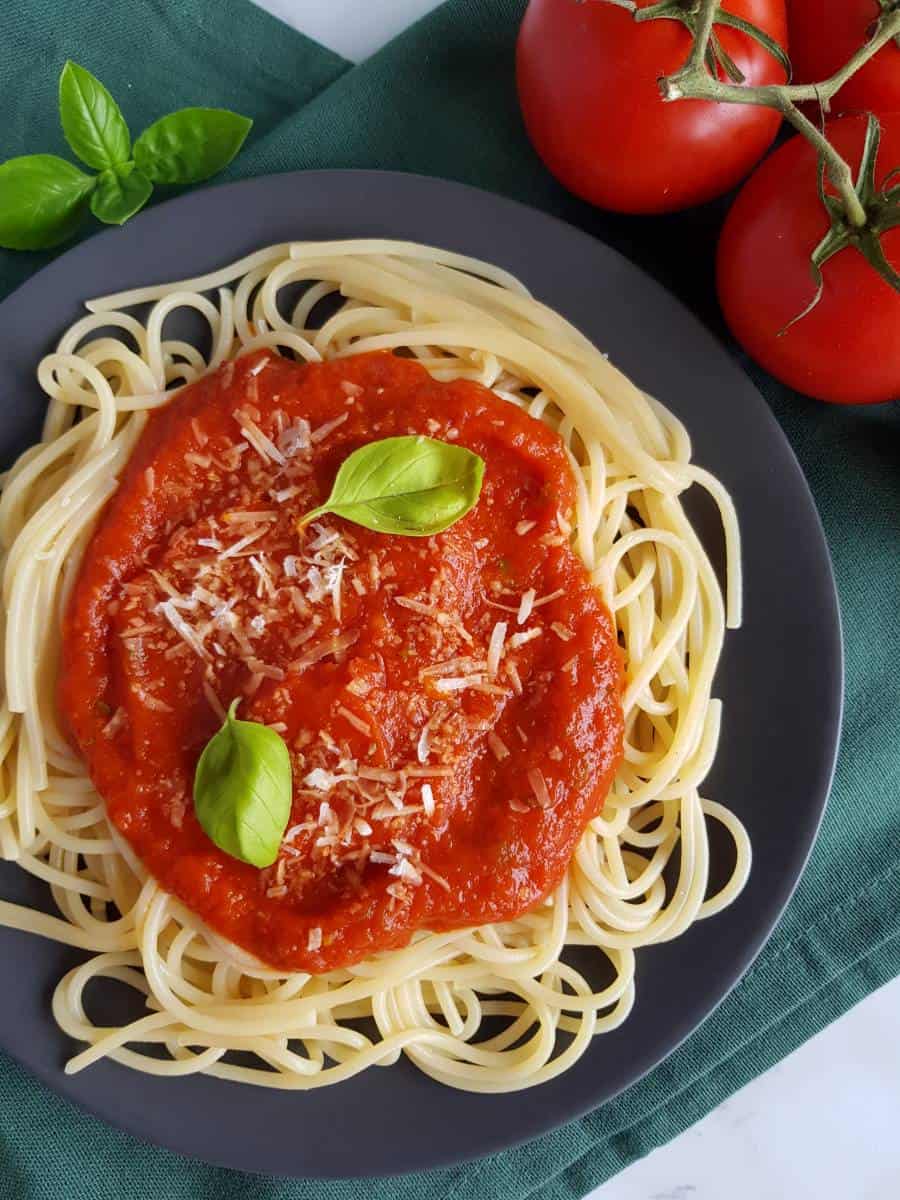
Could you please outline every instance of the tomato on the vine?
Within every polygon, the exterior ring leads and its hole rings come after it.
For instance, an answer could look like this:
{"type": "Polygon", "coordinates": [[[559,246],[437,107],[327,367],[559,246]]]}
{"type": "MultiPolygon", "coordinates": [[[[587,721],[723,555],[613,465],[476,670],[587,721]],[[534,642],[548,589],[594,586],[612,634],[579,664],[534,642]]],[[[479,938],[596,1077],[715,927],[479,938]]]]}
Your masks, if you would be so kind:
{"type": "MultiPolygon", "coordinates": [[[[530,138],[545,164],[565,187],[595,205],[624,212],[653,213],[672,211],[702,203],[729,191],[752,169],[772,143],[780,122],[780,115],[768,108],[690,100],[663,102],[656,80],[682,67],[692,46],[692,35],[680,19],[635,20],[630,12],[606,0],[530,0],[517,43],[517,80],[521,108],[530,138]]],[[[769,50],[744,32],[717,23],[714,34],[750,86],[785,82],[784,68],[769,50]]],[[[722,9],[750,23],[784,48],[788,47],[785,0],[723,0],[722,9]]],[[[690,15],[691,0],[672,0],[672,7],[690,15]]],[[[637,9],[648,8],[653,0],[637,0],[637,9]]]]}
{"type": "MultiPolygon", "coordinates": [[[[853,244],[840,250],[821,267],[822,291],[817,303],[801,316],[816,296],[817,284],[810,257],[829,229],[830,218],[818,194],[816,149],[799,135],[784,144],[757,169],[739,193],[722,230],[717,253],[717,285],[721,307],[732,332],[751,357],[777,378],[807,395],[831,402],[861,404],[900,399],[900,295],[853,244]]],[[[866,136],[867,118],[852,114],[827,123],[826,136],[857,175],[866,136]]],[[[900,156],[900,113],[880,114],[881,142],[875,165],[875,184],[879,189],[896,182],[900,156]]],[[[881,233],[880,244],[889,268],[900,272],[900,225],[881,233]]]]}
{"type": "MultiPolygon", "coordinates": [[[[793,83],[819,83],[834,75],[868,39],[883,10],[880,0],[789,0],[788,14],[793,83]]],[[[831,112],[836,115],[851,110],[900,111],[900,46],[892,39],[871,59],[859,69],[831,100],[831,112]]],[[[884,10],[890,7],[886,0],[884,10]]]]}

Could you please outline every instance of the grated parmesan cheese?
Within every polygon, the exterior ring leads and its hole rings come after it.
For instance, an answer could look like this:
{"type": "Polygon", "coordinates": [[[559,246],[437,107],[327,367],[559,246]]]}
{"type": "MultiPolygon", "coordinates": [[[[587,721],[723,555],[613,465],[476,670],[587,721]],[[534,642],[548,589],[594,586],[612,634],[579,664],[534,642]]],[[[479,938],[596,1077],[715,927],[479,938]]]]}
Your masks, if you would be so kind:
{"type": "Polygon", "coordinates": [[[175,603],[171,599],[159,604],[158,609],[166,618],[174,630],[199,657],[208,662],[213,661],[211,656],[196,633],[187,623],[176,609],[175,603]]]}
{"type": "Polygon", "coordinates": [[[310,435],[310,440],[313,445],[318,444],[327,438],[331,433],[348,419],[349,414],[345,412],[336,417],[313,430],[310,435]]]}
{"type": "Polygon", "coordinates": [[[394,865],[397,861],[397,856],[393,854],[375,850],[370,853],[370,861],[375,864],[387,864],[394,865]]]}
{"type": "Polygon", "coordinates": [[[312,646],[302,655],[287,666],[291,672],[299,673],[323,659],[333,655],[337,657],[354,644],[359,636],[358,632],[348,632],[338,636],[334,636],[312,646]]]}
{"type": "Polygon", "coordinates": [[[527,772],[527,779],[537,802],[540,807],[544,809],[552,807],[552,800],[542,773],[539,769],[533,768],[527,772]]]}
{"type": "Polygon", "coordinates": [[[257,453],[266,465],[273,461],[282,467],[287,463],[284,455],[278,448],[263,432],[251,417],[246,410],[235,410],[232,415],[240,427],[242,436],[257,453]]]}
{"type": "Polygon", "coordinates": [[[487,743],[492,753],[499,763],[509,757],[510,753],[509,749],[499,736],[495,732],[491,731],[487,734],[487,743]]]}
{"type": "Polygon", "coordinates": [[[111,738],[123,728],[127,721],[127,715],[125,709],[120,705],[110,719],[103,727],[101,731],[104,737],[111,738]]]}
{"type": "Polygon", "coordinates": [[[239,510],[225,513],[222,517],[226,524],[231,524],[245,522],[249,521],[254,522],[267,522],[277,520],[278,515],[276,511],[272,510],[260,510],[256,511],[246,510],[239,510]]]}
{"type": "Polygon", "coordinates": [[[371,736],[371,727],[349,709],[341,704],[336,704],[336,711],[350,724],[360,732],[366,736],[371,736]]]}
{"type": "Polygon", "coordinates": [[[244,549],[258,540],[267,532],[263,529],[247,535],[218,555],[219,559],[226,559],[238,556],[244,549]]]}
{"type": "Polygon", "coordinates": [[[533,608],[536,597],[536,590],[530,589],[523,594],[517,614],[517,622],[520,626],[525,623],[530,615],[533,608]]]}
{"type": "Polygon", "coordinates": [[[543,630],[537,626],[532,629],[512,635],[507,642],[507,646],[509,650],[514,650],[542,635],[543,630]]]}
{"type": "Polygon", "coordinates": [[[484,674],[473,674],[472,675],[443,677],[435,680],[434,685],[435,689],[442,693],[450,693],[460,691],[484,683],[484,674]]]}
{"type": "Polygon", "coordinates": [[[427,876],[448,892],[451,890],[449,882],[445,878],[430,868],[425,863],[419,862],[419,869],[427,876]]]}
{"type": "Polygon", "coordinates": [[[227,714],[225,709],[208,680],[203,680],[203,689],[204,695],[213,710],[221,721],[224,722],[227,714]]]}
{"type": "Polygon", "coordinates": [[[435,801],[432,787],[429,783],[424,783],[421,788],[421,795],[424,812],[429,818],[433,816],[435,811],[435,801]]]}
{"type": "Polygon", "coordinates": [[[504,643],[508,626],[506,622],[496,622],[493,628],[488,648],[487,661],[487,671],[489,675],[496,675],[498,671],[504,643]]]}

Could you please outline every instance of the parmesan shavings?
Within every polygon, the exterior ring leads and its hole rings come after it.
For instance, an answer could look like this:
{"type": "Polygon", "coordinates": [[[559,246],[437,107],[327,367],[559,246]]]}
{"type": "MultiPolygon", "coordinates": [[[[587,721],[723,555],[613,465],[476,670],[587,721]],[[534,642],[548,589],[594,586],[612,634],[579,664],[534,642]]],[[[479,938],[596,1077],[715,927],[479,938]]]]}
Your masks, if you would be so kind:
{"type": "Polygon", "coordinates": [[[337,657],[354,644],[359,636],[358,632],[348,632],[337,636],[333,636],[313,645],[297,659],[290,663],[288,669],[292,672],[299,673],[323,659],[332,655],[337,657]]]}
{"type": "Polygon", "coordinates": [[[517,614],[517,622],[520,626],[526,622],[532,611],[536,597],[536,590],[530,589],[523,594],[517,614]]]}
{"type": "Polygon", "coordinates": [[[424,812],[429,818],[433,816],[435,811],[435,801],[432,786],[427,783],[423,783],[421,789],[421,795],[424,812]]]}
{"type": "Polygon", "coordinates": [[[442,876],[429,867],[424,863],[420,862],[419,867],[423,874],[430,878],[447,892],[451,890],[450,885],[446,878],[442,876]]]}
{"type": "Polygon", "coordinates": [[[539,769],[533,768],[527,772],[527,778],[538,805],[543,809],[552,807],[552,801],[542,772],[539,769]]]}
{"type": "Polygon", "coordinates": [[[532,530],[536,526],[537,522],[533,520],[521,520],[515,527],[515,533],[519,536],[523,536],[532,530]]]}
{"type": "Polygon", "coordinates": [[[227,714],[225,709],[208,680],[203,680],[203,693],[210,706],[220,720],[224,722],[227,714]]]}
{"type": "Polygon", "coordinates": [[[388,873],[401,879],[405,880],[415,886],[420,885],[422,881],[422,876],[419,871],[415,868],[409,859],[405,857],[400,857],[396,863],[388,869],[388,873]]]}
{"type": "Polygon", "coordinates": [[[327,438],[331,433],[348,419],[349,414],[345,412],[336,417],[313,430],[310,435],[310,440],[313,445],[318,444],[327,438]]]}
{"type": "Polygon", "coordinates": [[[442,693],[450,693],[464,690],[483,683],[485,678],[483,674],[471,674],[473,675],[443,677],[435,680],[434,687],[442,693]]]}
{"type": "Polygon", "coordinates": [[[538,627],[534,627],[529,630],[514,634],[509,639],[507,643],[508,649],[514,650],[542,635],[543,630],[538,627]]]}
{"type": "Polygon", "coordinates": [[[336,704],[336,711],[351,725],[365,736],[371,736],[371,727],[349,709],[341,704],[336,704]]]}
{"type": "Polygon", "coordinates": [[[244,510],[239,510],[225,513],[222,518],[226,523],[231,524],[245,522],[267,522],[277,520],[278,515],[276,511],[272,510],[260,510],[256,511],[244,510]]]}
{"type": "Polygon", "coordinates": [[[263,529],[247,535],[232,545],[218,556],[221,559],[226,559],[238,556],[244,549],[264,536],[267,531],[263,529]]]}
{"type": "Polygon", "coordinates": [[[295,497],[301,493],[303,489],[295,484],[286,488],[274,490],[270,490],[268,494],[276,503],[282,503],[295,497]]]}
{"type": "Polygon", "coordinates": [[[523,691],[523,686],[515,662],[511,661],[507,661],[505,665],[505,669],[508,676],[513,687],[515,694],[521,695],[523,691]]]}
{"type": "Polygon", "coordinates": [[[487,734],[487,742],[490,750],[499,763],[509,757],[510,753],[509,749],[499,736],[495,732],[491,731],[487,734]]]}
{"type": "Polygon", "coordinates": [[[397,856],[393,854],[375,850],[370,853],[370,861],[375,864],[389,864],[394,865],[397,861],[397,856]]]}
{"type": "Polygon", "coordinates": [[[111,738],[123,728],[127,721],[127,715],[125,709],[121,706],[119,706],[108,722],[103,727],[101,732],[106,738],[111,738]]]}
{"type": "Polygon", "coordinates": [[[553,622],[550,627],[552,631],[557,637],[566,642],[570,640],[575,636],[572,630],[558,622],[553,622]]]}
{"type": "Polygon", "coordinates": [[[475,673],[484,670],[487,665],[486,660],[477,660],[467,656],[461,656],[430,666],[419,671],[419,678],[424,679],[444,675],[451,675],[455,672],[475,673]]]}
{"type": "Polygon", "coordinates": [[[302,418],[297,418],[292,424],[287,426],[279,435],[277,444],[280,452],[288,459],[293,458],[310,447],[310,429],[309,422],[302,418]]]}
{"type": "Polygon", "coordinates": [[[250,565],[258,577],[259,581],[257,588],[257,596],[261,597],[263,593],[271,597],[275,596],[276,591],[273,579],[267,565],[263,560],[264,556],[251,555],[249,559],[250,565]]]}
{"type": "Polygon", "coordinates": [[[242,436],[259,455],[266,464],[274,462],[283,467],[286,463],[286,457],[266,435],[246,412],[242,410],[235,410],[232,415],[240,427],[242,436]]]}
{"type": "Polygon", "coordinates": [[[277,681],[282,681],[285,676],[284,671],[280,668],[265,663],[254,657],[247,658],[247,668],[254,674],[277,681]]]}
{"type": "Polygon", "coordinates": [[[195,631],[186,622],[177,610],[174,602],[170,599],[158,605],[158,609],[165,617],[175,631],[200,658],[207,662],[211,662],[212,658],[195,631]]]}
{"type": "Polygon", "coordinates": [[[136,687],[135,692],[138,698],[145,707],[152,711],[165,712],[169,713],[174,710],[165,702],[144,689],[136,687]]]}
{"type": "Polygon", "coordinates": [[[496,622],[493,628],[488,648],[487,661],[487,674],[496,675],[498,671],[504,643],[508,626],[506,622],[496,622]]]}

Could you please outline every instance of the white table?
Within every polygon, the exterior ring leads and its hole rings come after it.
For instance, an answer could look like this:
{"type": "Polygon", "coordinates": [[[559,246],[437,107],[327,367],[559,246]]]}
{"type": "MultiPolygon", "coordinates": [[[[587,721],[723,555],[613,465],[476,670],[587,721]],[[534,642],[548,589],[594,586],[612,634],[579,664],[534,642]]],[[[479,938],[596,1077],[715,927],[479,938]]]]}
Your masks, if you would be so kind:
{"type": "MultiPolygon", "coordinates": [[[[592,1194],[588,1200],[770,1200],[888,1200],[900,1193],[900,978],[865,1001],[787,1059],[733,1096],[690,1130],[631,1167],[592,1194]]],[[[351,60],[361,60],[438,4],[438,0],[256,0],[262,7],[351,60]]]]}

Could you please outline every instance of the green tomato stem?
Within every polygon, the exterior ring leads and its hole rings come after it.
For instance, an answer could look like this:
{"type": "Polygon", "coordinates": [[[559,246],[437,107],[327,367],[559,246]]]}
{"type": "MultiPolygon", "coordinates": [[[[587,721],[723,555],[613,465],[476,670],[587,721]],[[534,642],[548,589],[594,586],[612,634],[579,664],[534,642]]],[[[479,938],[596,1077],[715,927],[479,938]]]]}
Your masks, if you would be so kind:
{"type": "Polygon", "coordinates": [[[684,65],[675,73],[658,81],[663,100],[694,99],[768,107],[779,111],[798,133],[810,142],[824,161],[829,175],[843,202],[849,223],[858,229],[866,225],[866,212],[855,190],[852,172],[848,164],[829,142],[822,131],[796,107],[797,102],[818,102],[827,113],[830,100],[847,81],[889,41],[900,36],[900,10],[886,10],[870,40],[858,49],[843,67],[824,82],[801,85],[770,85],[753,87],[724,82],[708,71],[706,65],[706,52],[719,8],[719,0],[699,0],[697,30],[690,53],[684,65]]]}

